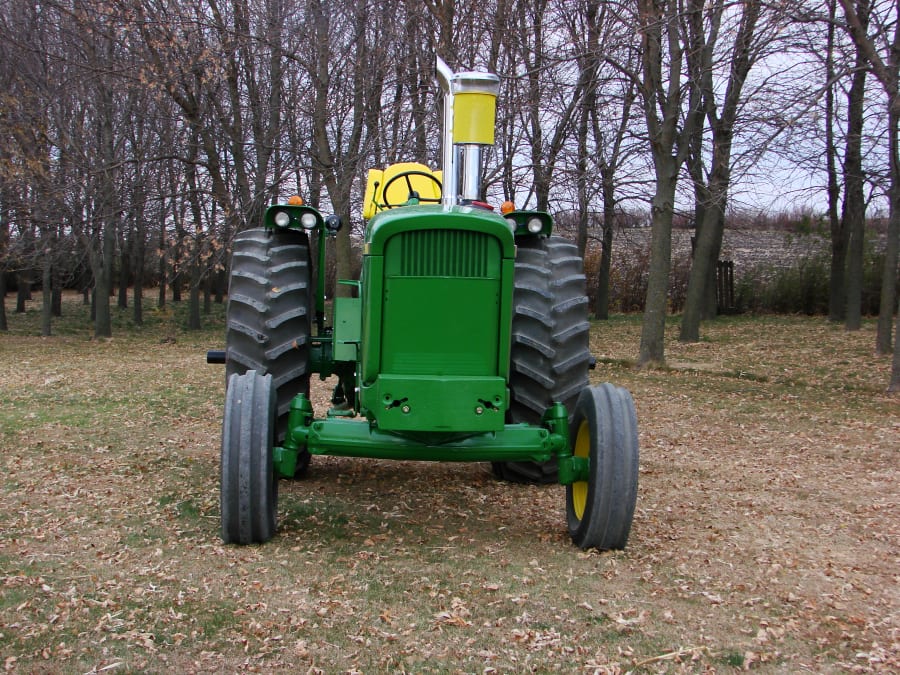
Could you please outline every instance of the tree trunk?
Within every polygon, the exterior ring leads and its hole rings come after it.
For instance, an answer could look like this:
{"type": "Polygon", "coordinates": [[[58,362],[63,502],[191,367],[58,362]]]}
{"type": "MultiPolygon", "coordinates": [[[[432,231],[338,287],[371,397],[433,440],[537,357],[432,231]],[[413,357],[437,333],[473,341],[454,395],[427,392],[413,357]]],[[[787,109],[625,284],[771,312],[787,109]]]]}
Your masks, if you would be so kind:
{"type": "Polygon", "coordinates": [[[128,289],[130,278],[131,247],[133,239],[133,227],[129,227],[129,233],[121,232],[119,238],[119,262],[118,295],[117,306],[121,309],[128,309],[128,289]]]}
{"type": "MultiPolygon", "coordinates": [[[[349,131],[342,145],[333,148],[329,131],[331,96],[329,89],[331,60],[333,56],[330,45],[330,17],[325,3],[315,5],[316,21],[316,33],[321,37],[314,66],[313,135],[311,146],[313,170],[320,173],[335,211],[341,218],[344,226],[336,235],[335,248],[337,279],[352,279],[354,265],[351,238],[351,201],[353,182],[365,158],[361,150],[367,110],[372,106],[380,106],[382,102],[371,99],[371,90],[361,86],[355,88],[349,95],[347,103],[351,106],[351,122],[349,131]]],[[[366,39],[356,40],[353,58],[354,75],[362,81],[372,66],[366,39]]],[[[355,27],[361,36],[366,30],[367,11],[361,4],[354,18],[355,27]]],[[[349,285],[337,284],[334,293],[335,297],[351,297],[352,289],[349,285]]]]}
{"type": "MultiPolygon", "coordinates": [[[[658,171],[656,189],[651,208],[652,219],[651,254],[645,308],[643,319],[638,364],[664,363],[665,323],[667,312],[669,276],[671,265],[671,234],[677,173],[677,166],[670,166],[668,170],[658,171]]],[[[669,164],[675,164],[670,156],[662,159],[669,164]]]]}
{"type": "Polygon", "coordinates": [[[0,193],[0,332],[4,332],[8,331],[8,320],[5,302],[7,290],[7,280],[6,257],[8,251],[10,210],[8,204],[6,191],[5,190],[0,193]]]}
{"type": "Polygon", "coordinates": [[[684,342],[694,342],[699,341],[700,324],[708,304],[709,273],[715,274],[715,261],[718,257],[718,246],[721,241],[724,222],[724,202],[726,198],[728,181],[727,176],[715,177],[716,170],[714,167],[708,192],[712,202],[703,209],[704,220],[697,230],[679,339],[684,342]]]}
{"type": "Polygon", "coordinates": [[[43,263],[42,276],[42,298],[41,321],[41,337],[49,337],[52,333],[52,276],[51,255],[45,252],[43,263]]]}
{"type": "Polygon", "coordinates": [[[106,205],[102,217],[105,221],[93,238],[86,240],[85,244],[88,251],[88,259],[94,281],[91,311],[91,318],[94,324],[94,338],[112,337],[110,300],[112,288],[112,272],[115,244],[115,216],[110,212],[113,199],[111,184],[104,185],[105,192],[102,203],[106,205]]]}
{"type": "MultiPolygon", "coordinates": [[[[710,203],[710,194],[704,174],[703,155],[703,125],[698,125],[691,141],[691,150],[687,164],[688,172],[693,182],[694,190],[694,234],[692,238],[691,263],[693,267],[697,256],[696,247],[705,223],[708,203],[710,203]]],[[[705,299],[700,308],[700,316],[701,320],[714,317],[716,312],[715,270],[713,264],[708,264],[709,272],[707,276],[707,286],[704,292],[705,299]],[[712,294],[710,301],[710,290],[712,294]]]]}
{"type": "MultiPolygon", "coordinates": [[[[665,326],[668,302],[669,275],[671,266],[671,233],[676,188],[680,167],[686,158],[692,133],[701,116],[696,83],[681,84],[684,49],[682,45],[678,4],[674,2],[658,4],[650,0],[639,0],[638,5],[642,43],[640,87],[655,173],[655,193],[651,203],[651,258],[638,361],[639,365],[664,362],[665,326]],[[680,132],[677,124],[682,117],[686,94],[690,99],[680,132]],[[663,59],[663,44],[668,57],[663,59]],[[662,71],[664,61],[666,65],[665,78],[662,71]]],[[[699,11],[695,5],[690,11],[699,11]]]]}
{"type": "MultiPolygon", "coordinates": [[[[742,4],[740,26],[735,36],[729,66],[729,75],[720,114],[717,110],[716,94],[712,74],[712,61],[718,34],[718,23],[721,13],[712,21],[708,36],[703,34],[706,22],[702,20],[702,13],[691,12],[689,18],[693,43],[688,59],[696,85],[700,87],[704,112],[712,133],[712,162],[707,191],[709,201],[705,205],[703,220],[698,232],[690,273],[680,336],[681,341],[694,342],[699,340],[700,323],[704,316],[714,315],[716,310],[714,297],[715,267],[720,252],[724,229],[725,210],[730,183],[731,155],[737,117],[744,82],[759,53],[754,41],[760,10],[760,2],[747,2],[742,4]]],[[[717,10],[721,12],[723,5],[718,5],[717,10]]]]}
{"type": "Polygon", "coordinates": [[[584,258],[586,250],[588,234],[589,209],[587,163],[587,144],[589,112],[588,103],[591,97],[588,97],[579,112],[579,121],[577,127],[577,148],[578,146],[576,177],[578,205],[578,218],[576,236],[576,245],[580,256],[584,258]]]}
{"type": "Polygon", "coordinates": [[[212,289],[214,282],[214,273],[210,270],[208,268],[203,278],[203,314],[208,316],[211,312],[212,308],[212,289]]]}
{"type": "Polygon", "coordinates": [[[831,252],[829,290],[829,320],[835,322],[843,321],[846,316],[846,299],[845,276],[846,254],[848,239],[846,228],[838,213],[837,206],[840,193],[836,164],[837,151],[834,140],[834,122],[835,118],[834,105],[834,38],[835,28],[834,23],[836,6],[834,0],[828,0],[829,20],[827,27],[826,61],[825,120],[826,150],[828,210],[831,238],[831,252]]]}
{"type": "Polygon", "coordinates": [[[609,306],[611,259],[614,232],[615,216],[615,186],[612,172],[601,171],[603,204],[602,243],[601,247],[600,260],[598,267],[598,287],[594,310],[595,318],[601,320],[609,320],[609,306]]]}
{"type": "Polygon", "coordinates": [[[133,279],[133,320],[136,326],[143,326],[143,297],[144,275],[145,253],[145,237],[146,233],[143,223],[143,216],[140,212],[137,217],[139,218],[139,224],[137,230],[137,236],[134,243],[132,265],[134,274],[133,279]]]}
{"type": "Polygon", "coordinates": [[[724,237],[725,221],[725,214],[724,208],[718,211],[718,221],[715,230],[715,236],[709,262],[709,270],[707,276],[705,299],[702,310],[702,320],[714,319],[719,313],[719,300],[717,286],[717,266],[720,259],[724,237]]]}
{"type": "Polygon", "coordinates": [[[227,273],[225,269],[221,269],[216,272],[215,279],[215,302],[218,304],[223,304],[225,294],[227,291],[227,273]]]}
{"type": "Polygon", "coordinates": [[[26,302],[30,297],[30,292],[31,278],[24,273],[17,273],[17,299],[15,313],[20,314],[26,312],[26,302]]]}
{"type": "Polygon", "coordinates": [[[103,226],[100,252],[92,251],[91,258],[93,262],[95,282],[94,308],[95,312],[95,323],[94,338],[112,337],[110,297],[112,288],[112,268],[115,238],[114,232],[115,226],[112,220],[112,216],[107,214],[107,221],[103,226]]]}
{"type": "Polygon", "coordinates": [[[49,337],[52,333],[52,294],[54,242],[54,228],[46,223],[46,218],[43,209],[43,203],[34,207],[33,214],[37,221],[41,223],[39,227],[40,235],[39,248],[40,254],[42,295],[41,318],[41,337],[49,337]]]}
{"type": "Polygon", "coordinates": [[[170,256],[170,268],[169,283],[172,301],[176,303],[181,302],[182,298],[182,274],[184,249],[183,238],[183,234],[177,234],[177,242],[174,248],[174,255],[170,256]]]}
{"type": "MultiPolygon", "coordinates": [[[[191,149],[186,166],[186,178],[191,215],[193,222],[193,237],[189,239],[191,251],[189,262],[190,276],[189,301],[187,330],[201,330],[200,298],[203,258],[203,243],[202,208],[200,202],[200,196],[197,182],[195,154],[197,147],[195,136],[190,144],[191,149]]],[[[186,232],[182,227],[179,237],[187,239],[186,232]]]]}
{"type": "Polygon", "coordinates": [[[900,392],[900,302],[898,302],[897,317],[896,316],[895,336],[892,363],[891,377],[888,392],[900,392]]]}
{"type": "Polygon", "coordinates": [[[52,304],[51,311],[53,316],[57,318],[62,317],[62,290],[59,285],[59,281],[55,278],[52,283],[52,304]]]}
{"type": "Polygon", "coordinates": [[[6,273],[0,266],[0,332],[8,332],[8,322],[5,301],[7,291],[6,286],[6,273]]]}
{"type": "Polygon", "coordinates": [[[861,326],[865,219],[864,177],[862,163],[862,142],[864,103],[864,92],[866,75],[865,60],[862,54],[857,53],[856,68],[848,95],[848,123],[844,164],[845,193],[842,218],[842,228],[848,237],[848,245],[844,283],[846,290],[845,329],[852,331],[859,330],[861,326]]]}
{"type": "Polygon", "coordinates": [[[898,254],[900,247],[900,142],[898,142],[898,122],[900,122],[900,97],[895,89],[890,99],[888,132],[890,149],[889,155],[890,167],[890,211],[882,279],[876,342],[876,351],[880,354],[891,354],[892,315],[896,304],[896,291],[898,280],[898,254]]]}
{"type": "Polygon", "coordinates": [[[182,200],[174,210],[175,237],[174,244],[169,250],[169,268],[171,297],[173,302],[178,303],[182,301],[183,272],[186,253],[185,242],[186,234],[184,226],[188,204],[182,200]]]}
{"type": "Polygon", "coordinates": [[[166,245],[165,226],[160,223],[158,245],[159,249],[158,270],[159,281],[157,307],[161,309],[165,307],[167,298],[167,290],[168,280],[167,276],[168,264],[168,253],[166,245]]]}
{"type": "Polygon", "coordinates": [[[890,393],[900,392],[900,300],[897,303],[897,320],[894,329],[894,357],[891,361],[891,381],[887,388],[890,393]]]}
{"type": "Polygon", "coordinates": [[[191,283],[189,295],[189,306],[187,330],[200,330],[202,327],[200,309],[201,278],[200,261],[192,263],[191,274],[191,283]]]}
{"type": "MultiPolygon", "coordinates": [[[[900,46],[900,23],[896,19],[897,7],[887,6],[886,10],[893,13],[890,18],[893,34],[884,60],[880,54],[874,40],[866,34],[872,8],[869,0],[857,0],[854,7],[852,0],[840,0],[847,22],[847,29],[859,52],[863,54],[873,73],[884,89],[888,114],[889,160],[890,178],[889,193],[890,211],[876,335],[876,351],[880,354],[891,354],[891,335],[896,297],[898,250],[900,246],[900,146],[898,142],[898,122],[900,118],[900,46]]],[[[884,31],[880,39],[887,39],[888,25],[882,21],[875,21],[884,31]]]]}
{"type": "Polygon", "coordinates": [[[598,273],[597,296],[595,301],[594,312],[595,319],[602,320],[609,320],[610,286],[611,256],[614,232],[612,221],[607,225],[605,213],[602,229],[602,241],[598,273]]]}

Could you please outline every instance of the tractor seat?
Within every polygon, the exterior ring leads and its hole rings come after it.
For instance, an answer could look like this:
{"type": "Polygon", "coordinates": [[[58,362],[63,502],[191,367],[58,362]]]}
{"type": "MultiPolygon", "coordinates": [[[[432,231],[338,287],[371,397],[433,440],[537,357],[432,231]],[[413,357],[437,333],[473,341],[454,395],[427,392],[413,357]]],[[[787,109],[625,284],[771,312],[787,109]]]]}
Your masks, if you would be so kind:
{"type": "Polygon", "coordinates": [[[390,165],[383,170],[370,168],[367,175],[367,185],[364,199],[363,218],[368,220],[381,210],[407,205],[413,199],[427,203],[438,203],[441,199],[441,190],[442,172],[432,170],[423,164],[415,162],[404,162],[390,165]],[[385,194],[385,187],[389,188],[385,194]]]}

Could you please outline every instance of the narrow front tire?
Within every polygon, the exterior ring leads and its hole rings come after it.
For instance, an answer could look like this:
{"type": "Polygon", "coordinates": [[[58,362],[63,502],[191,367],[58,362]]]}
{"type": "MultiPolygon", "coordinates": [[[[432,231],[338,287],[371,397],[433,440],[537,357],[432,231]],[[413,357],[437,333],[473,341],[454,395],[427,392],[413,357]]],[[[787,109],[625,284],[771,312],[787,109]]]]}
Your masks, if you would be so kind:
{"type": "Polygon", "coordinates": [[[273,453],[276,413],[276,396],[271,375],[251,370],[241,374],[232,374],[228,381],[224,414],[221,453],[220,507],[221,511],[221,536],[225,543],[243,544],[264,543],[273,537],[276,531],[277,493],[277,477],[274,472],[273,453]]]}
{"type": "Polygon", "coordinates": [[[595,548],[600,550],[623,549],[627,543],[635,510],[637,494],[639,453],[636,413],[632,397],[626,389],[606,383],[599,386],[584,388],[578,398],[570,427],[570,437],[574,456],[589,459],[589,480],[574,482],[566,488],[566,504],[568,531],[574,543],[582,549],[595,548]]]}

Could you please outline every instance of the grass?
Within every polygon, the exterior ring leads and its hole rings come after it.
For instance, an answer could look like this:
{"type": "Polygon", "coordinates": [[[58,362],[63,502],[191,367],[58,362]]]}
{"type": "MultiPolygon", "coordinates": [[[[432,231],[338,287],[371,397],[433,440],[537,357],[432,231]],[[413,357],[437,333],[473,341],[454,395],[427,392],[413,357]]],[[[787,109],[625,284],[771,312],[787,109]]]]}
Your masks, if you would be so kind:
{"type": "Polygon", "coordinates": [[[640,495],[628,550],[604,554],[573,549],[565,532],[562,488],[517,486],[496,482],[485,465],[408,463],[316,457],[306,479],[280,483],[279,535],[265,546],[223,547],[218,536],[218,452],[223,381],[221,368],[204,364],[204,351],[223,345],[221,307],[199,334],[180,331],[181,306],[109,340],[88,340],[85,308],[68,303],[50,338],[38,338],[39,314],[10,315],[11,331],[1,337],[0,467],[6,476],[0,498],[0,651],[9,670],[23,672],[300,671],[425,672],[688,672],[750,668],[770,672],[897,670],[895,560],[900,537],[896,499],[898,402],[884,394],[890,362],[872,356],[873,326],[853,335],[813,317],[729,317],[704,326],[703,343],[679,344],[676,319],[668,324],[668,368],[637,370],[633,366],[640,334],[640,317],[620,317],[592,324],[593,382],[611,381],[630,388],[637,404],[641,436],[640,495]]]}

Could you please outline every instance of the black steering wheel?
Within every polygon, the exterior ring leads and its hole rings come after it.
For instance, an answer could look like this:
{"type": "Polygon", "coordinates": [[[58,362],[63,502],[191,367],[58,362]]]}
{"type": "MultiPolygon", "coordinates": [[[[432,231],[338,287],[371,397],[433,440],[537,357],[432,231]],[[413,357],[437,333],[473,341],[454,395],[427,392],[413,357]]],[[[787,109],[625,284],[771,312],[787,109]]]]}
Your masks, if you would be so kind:
{"type": "Polygon", "coordinates": [[[440,180],[432,174],[421,170],[407,170],[399,173],[392,177],[383,187],[382,192],[385,207],[391,208],[405,205],[405,203],[392,203],[388,201],[387,196],[390,188],[394,182],[400,179],[405,179],[408,189],[409,199],[415,197],[421,203],[441,203],[441,198],[425,198],[419,197],[417,191],[414,190],[410,178],[412,176],[421,176],[429,179],[437,185],[438,190],[442,192],[442,185],[440,180]]]}

